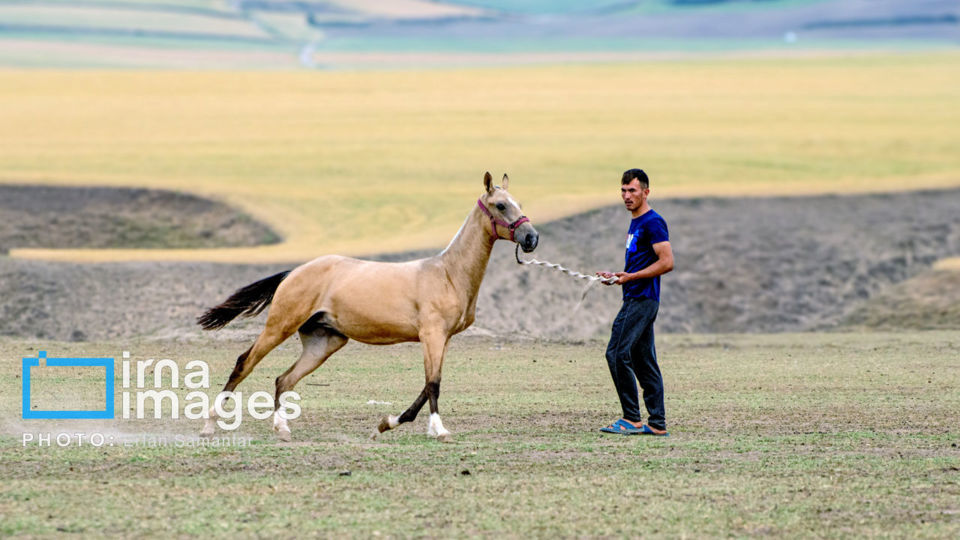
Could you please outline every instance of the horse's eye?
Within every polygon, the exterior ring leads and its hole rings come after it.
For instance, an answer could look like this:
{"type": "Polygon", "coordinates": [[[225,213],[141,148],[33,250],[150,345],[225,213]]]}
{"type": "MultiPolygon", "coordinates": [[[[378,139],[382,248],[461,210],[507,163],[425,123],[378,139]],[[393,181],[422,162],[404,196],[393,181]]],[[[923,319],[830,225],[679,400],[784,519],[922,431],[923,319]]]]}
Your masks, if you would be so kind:
{"type": "Polygon", "coordinates": [[[496,206],[498,210],[502,212],[506,209],[505,205],[501,203],[497,203],[496,206]]]}

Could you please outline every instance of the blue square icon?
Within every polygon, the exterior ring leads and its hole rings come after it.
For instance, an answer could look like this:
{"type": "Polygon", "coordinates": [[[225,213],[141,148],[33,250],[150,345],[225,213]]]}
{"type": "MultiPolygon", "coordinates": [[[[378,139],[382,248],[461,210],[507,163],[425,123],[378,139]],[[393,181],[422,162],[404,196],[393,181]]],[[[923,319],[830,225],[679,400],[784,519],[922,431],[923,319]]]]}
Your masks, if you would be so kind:
{"type": "Polygon", "coordinates": [[[22,357],[22,419],[111,419],[115,418],[114,407],[114,358],[47,358],[45,351],[39,351],[36,358],[22,357]],[[31,368],[41,367],[41,359],[48,367],[101,367],[105,369],[105,390],[106,402],[103,410],[36,410],[31,408],[31,368]]]}

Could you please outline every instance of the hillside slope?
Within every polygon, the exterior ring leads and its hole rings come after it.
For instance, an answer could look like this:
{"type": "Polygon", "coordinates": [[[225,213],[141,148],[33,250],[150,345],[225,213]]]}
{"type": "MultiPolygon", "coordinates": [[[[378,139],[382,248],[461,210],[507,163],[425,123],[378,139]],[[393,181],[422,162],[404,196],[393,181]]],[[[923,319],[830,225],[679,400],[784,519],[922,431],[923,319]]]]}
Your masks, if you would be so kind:
{"type": "MultiPolygon", "coordinates": [[[[960,190],[836,197],[653,200],[654,207],[667,219],[676,256],[676,270],[663,278],[663,296],[657,329],[662,332],[775,332],[837,329],[848,325],[884,329],[960,329],[957,273],[929,275],[931,265],[940,258],[960,255],[960,223],[956,219],[960,190]]],[[[0,335],[53,339],[92,340],[117,337],[160,336],[172,339],[201,337],[193,319],[205,309],[221,301],[233,290],[288,266],[233,265],[202,263],[65,264],[0,258],[0,335]]],[[[471,332],[509,337],[573,340],[605,336],[620,304],[620,290],[593,284],[581,305],[585,285],[551,269],[516,265],[511,244],[498,241],[479,295],[476,322],[471,332]]],[[[542,241],[534,256],[586,272],[621,267],[628,213],[619,205],[549,223],[537,223],[542,241]]],[[[204,339],[251,339],[262,327],[262,320],[238,321],[217,334],[206,334],[204,339]]],[[[402,260],[435,254],[431,251],[377,257],[384,260],[402,260]]]]}

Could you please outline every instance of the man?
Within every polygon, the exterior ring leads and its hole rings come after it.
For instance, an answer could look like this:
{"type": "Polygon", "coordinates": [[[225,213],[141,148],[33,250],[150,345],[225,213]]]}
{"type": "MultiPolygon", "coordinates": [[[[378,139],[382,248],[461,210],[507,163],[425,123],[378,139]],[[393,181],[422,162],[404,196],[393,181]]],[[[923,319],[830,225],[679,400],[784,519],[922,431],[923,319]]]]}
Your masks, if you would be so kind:
{"type": "Polygon", "coordinates": [[[621,194],[626,208],[632,216],[627,238],[624,272],[596,272],[599,276],[618,279],[613,284],[622,286],[623,304],[613,324],[610,340],[606,352],[606,359],[622,406],[623,418],[602,429],[602,432],[628,435],[637,434],[659,436],[668,436],[665,417],[663,384],[655,353],[653,325],[658,312],[661,275],[671,271],[675,265],[665,220],[648,205],[649,179],[642,169],[629,169],[622,176],[621,194]],[[643,423],[638,402],[638,379],[643,392],[643,399],[648,415],[647,424],[643,423]]]}

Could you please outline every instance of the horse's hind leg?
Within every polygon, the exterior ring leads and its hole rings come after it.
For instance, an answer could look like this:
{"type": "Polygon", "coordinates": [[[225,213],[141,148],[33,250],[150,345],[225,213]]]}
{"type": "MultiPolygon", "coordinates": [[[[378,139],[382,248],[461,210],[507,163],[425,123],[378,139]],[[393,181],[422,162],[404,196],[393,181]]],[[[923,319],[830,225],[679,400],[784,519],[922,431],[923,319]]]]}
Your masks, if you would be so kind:
{"type": "Polygon", "coordinates": [[[348,338],[343,335],[331,330],[322,328],[311,331],[305,331],[301,330],[300,335],[303,346],[301,356],[292,366],[276,379],[274,429],[282,441],[291,441],[291,433],[286,419],[280,415],[280,398],[283,393],[291,391],[299,381],[319,367],[334,353],[341,348],[348,342],[348,338]]]}
{"type": "MultiPolygon", "coordinates": [[[[255,367],[268,353],[292,334],[294,330],[285,331],[269,320],[267,326],[254,343],[248,350],[239,356],[232,372],[221,393],[231,392],[252,372],[255,367]]],[[[215,431],[217,418],[216,405],[209,409],[207,420],[199,436],[203,437],[212,436],[215,431]]],[[[236,406],[243,406],[237,402],[236,406]]]]}

